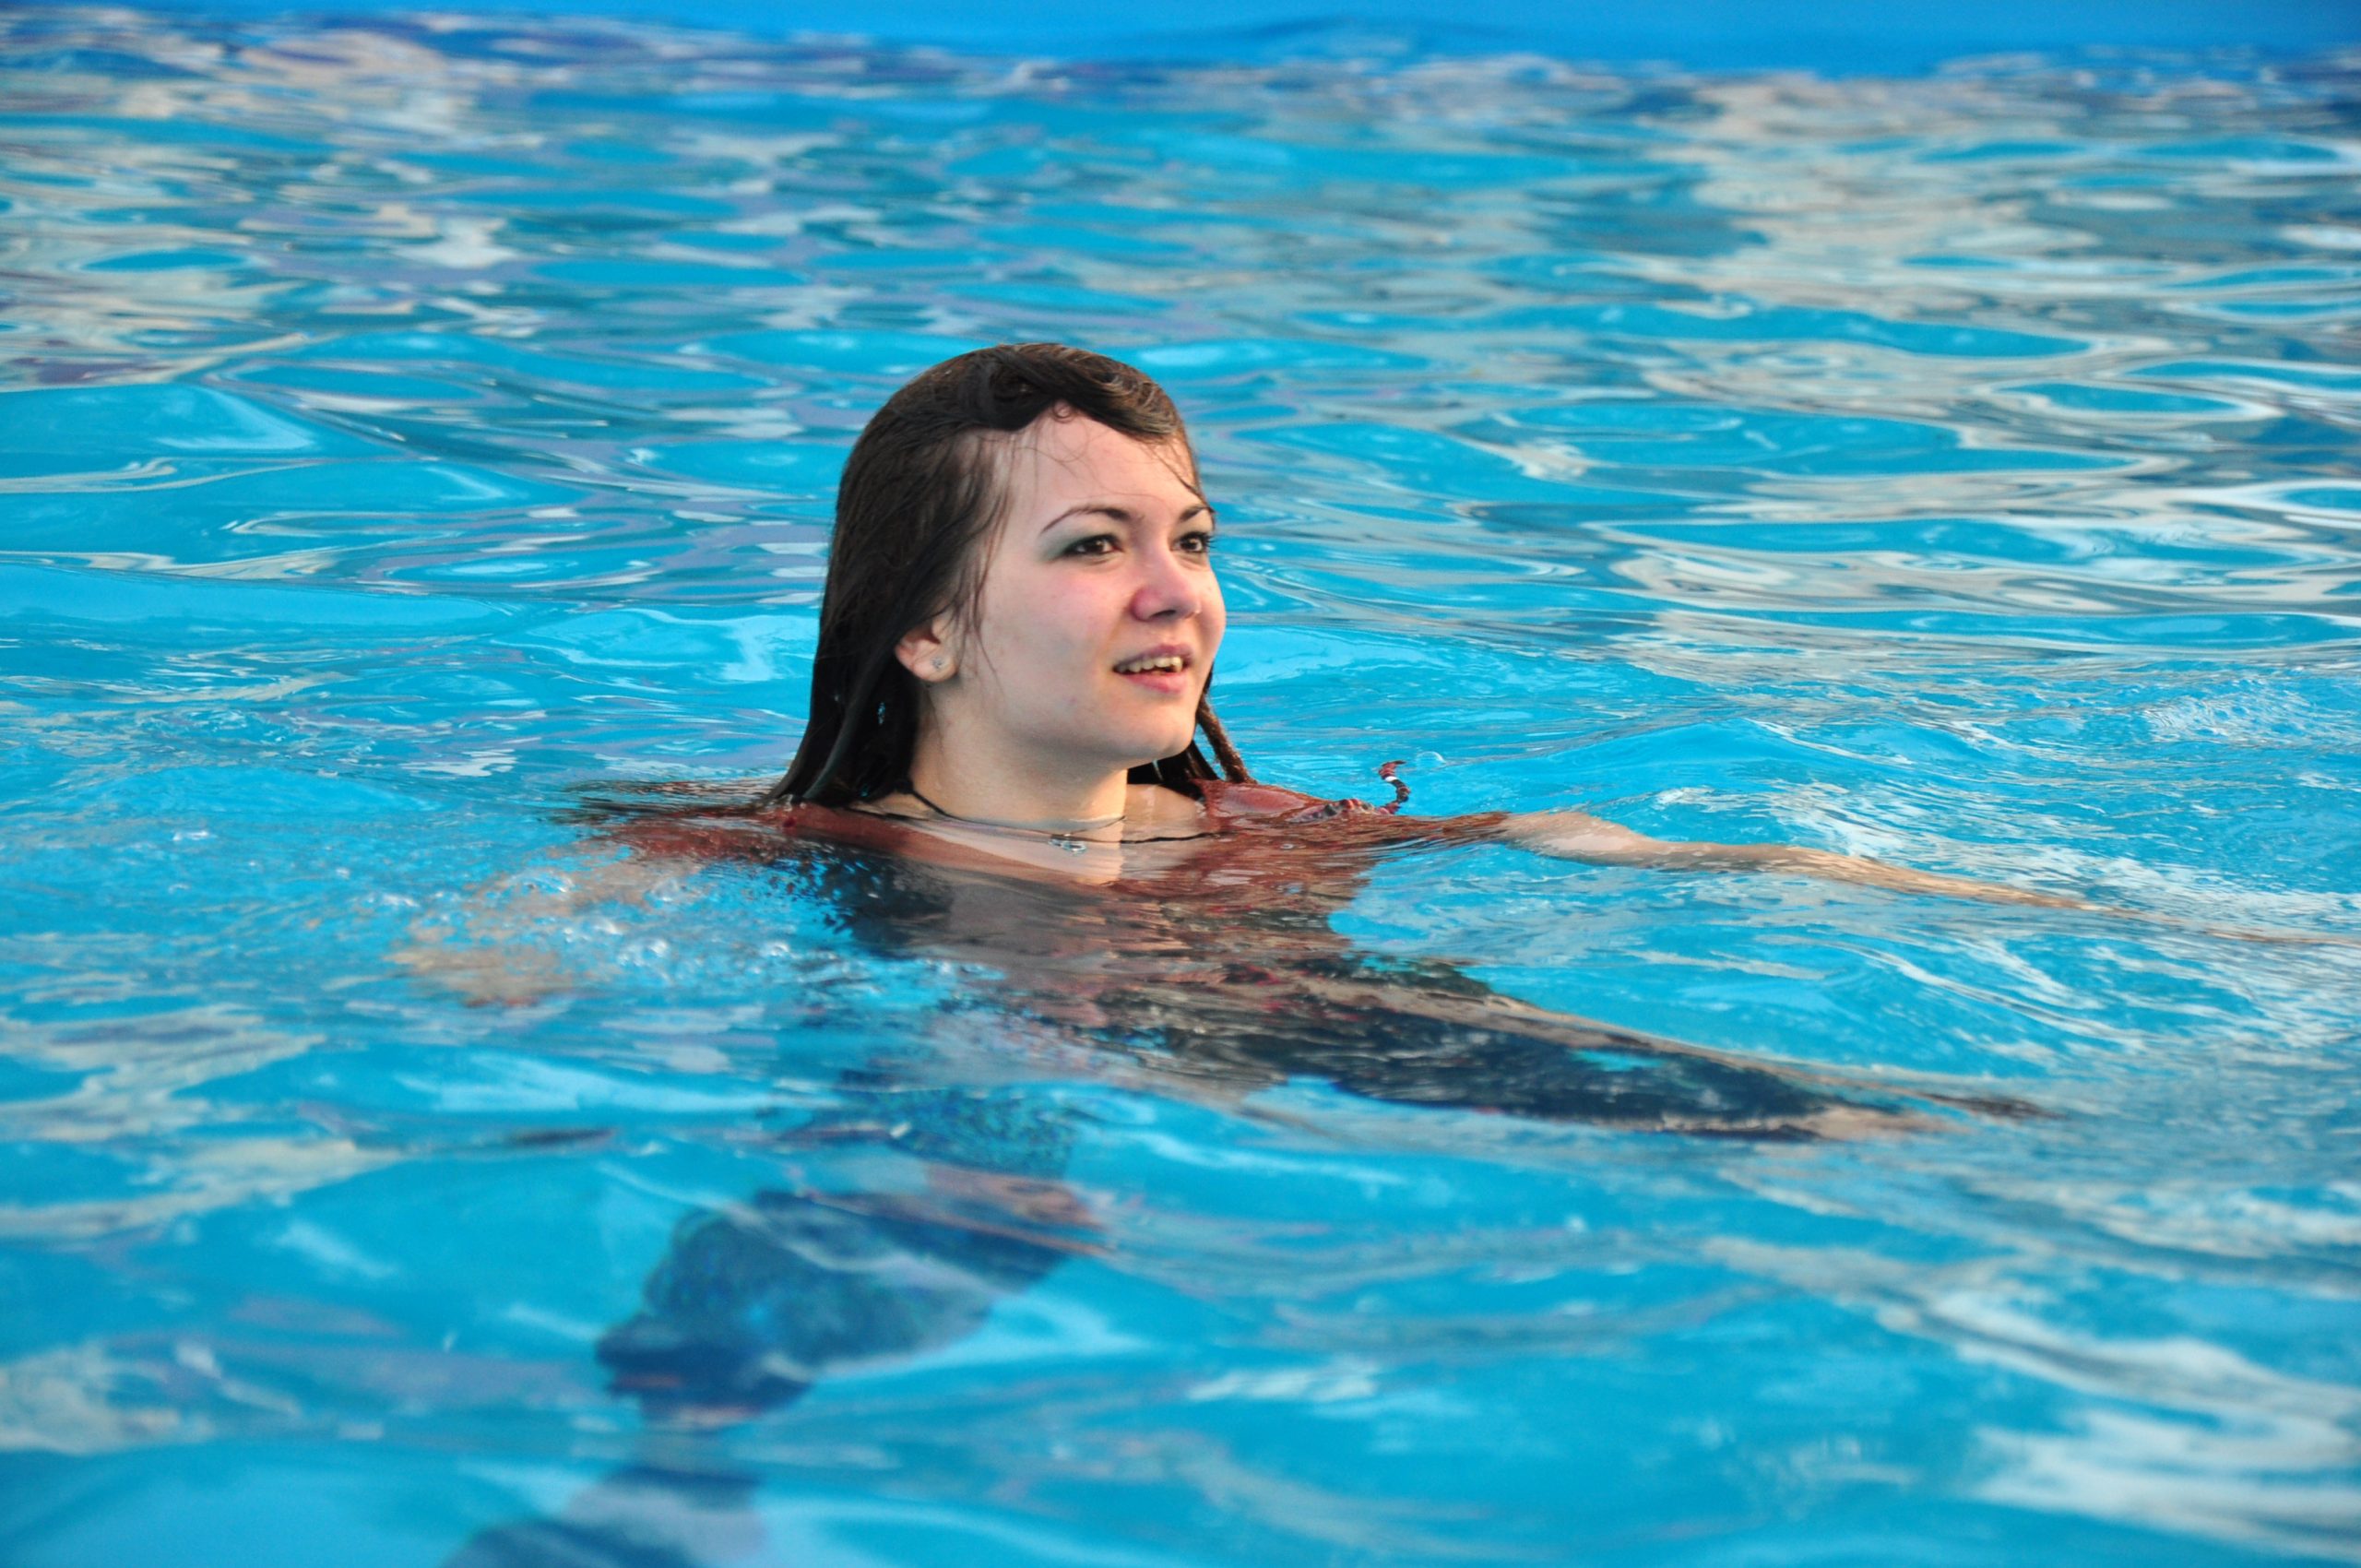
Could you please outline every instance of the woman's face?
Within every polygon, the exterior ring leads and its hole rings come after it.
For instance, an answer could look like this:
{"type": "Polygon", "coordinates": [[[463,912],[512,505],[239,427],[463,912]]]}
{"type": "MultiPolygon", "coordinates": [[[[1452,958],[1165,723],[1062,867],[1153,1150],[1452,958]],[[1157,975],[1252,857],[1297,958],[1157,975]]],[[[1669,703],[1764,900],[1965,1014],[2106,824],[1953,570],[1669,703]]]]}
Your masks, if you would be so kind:
{"type": "Polygon", "coordinates": [[[1000,522],[985,543],[980,590],[966,616],[949,616],[903,639],[901,656],[930,693],[930,719],[950,753],[978,765],[1080,779],[1178,754],[1193,737],[1196,709],[1225,627],[1225,610],[1209,558],[1215,517],[1190,482],[1188,454],[1177,444],[1146,445],[1079,415],[1051,413],[1017,434],[989,459],[1000,463],[1005,501],[1000,522]]]}

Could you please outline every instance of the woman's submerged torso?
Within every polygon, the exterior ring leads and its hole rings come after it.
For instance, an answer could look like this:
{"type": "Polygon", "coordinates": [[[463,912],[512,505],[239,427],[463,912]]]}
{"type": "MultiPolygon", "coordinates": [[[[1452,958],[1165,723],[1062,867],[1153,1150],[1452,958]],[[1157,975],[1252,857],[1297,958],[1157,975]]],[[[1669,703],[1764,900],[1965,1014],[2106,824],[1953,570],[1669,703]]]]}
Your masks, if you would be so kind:
{"type": "Polygon", "coordinates": [[[1171,1074],[1247,1093],[1293,1077],[1321,1078],[1361,1098],[1590,1123],[1782,1138],[1859,1124],[1867,1096],[1834,1094],[1814,1078],[1531,1007],[1498,993],[1445,958],[1401,959],[1359,949],[1334,925],[1385,856],[1498,839],[1501,815],[1422,820],[1265,785],[1214,782],[1185,813],[1163,804],[1132,840],[1066,847],[958,828],[882,802],[883,811],[811,806],[639,816],[615,835],[636,852],[686,862],[753,864],[786,872],[798,896],[817,897],[851,937],[884,954],[958,961],[974,979],[963,1003],[1023,1015],[1171,1074]]]}

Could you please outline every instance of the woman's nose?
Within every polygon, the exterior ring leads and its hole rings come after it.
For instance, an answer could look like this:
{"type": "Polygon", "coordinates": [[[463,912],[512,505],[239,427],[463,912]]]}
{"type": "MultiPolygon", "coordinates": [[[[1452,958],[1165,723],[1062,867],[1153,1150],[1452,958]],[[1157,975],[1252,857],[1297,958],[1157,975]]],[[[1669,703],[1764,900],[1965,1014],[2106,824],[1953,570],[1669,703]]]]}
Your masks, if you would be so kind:
{"type": "Polygon", "coordinates": [[[1182,620],[1197,614],[1201,611],[1204,592],[1201,569],[1186,562],[1175,552],[1164,550],[1145,552],[1142,579],[1132,601],[1133,615],[1143,620],[1169,619],[1182,620]]]}

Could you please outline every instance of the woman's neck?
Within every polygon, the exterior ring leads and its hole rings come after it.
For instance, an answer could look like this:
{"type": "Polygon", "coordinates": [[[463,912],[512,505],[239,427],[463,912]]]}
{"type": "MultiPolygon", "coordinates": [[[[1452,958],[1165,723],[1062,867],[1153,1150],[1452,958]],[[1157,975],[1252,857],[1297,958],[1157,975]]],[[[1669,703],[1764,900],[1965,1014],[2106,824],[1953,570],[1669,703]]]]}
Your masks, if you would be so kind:
{"type": "Polygon", "coordinates": [[[1125,811],[1128,794],[1126,768],[1067,772],[1026,765],[1028,759],[1007,756],[975,756],[943,746],[934,737],[922,733],[914,752],[908,782],[913,792],[940,811],[969,821],[1050,830],[1074,830],[1120,820],[1125,811]]]}

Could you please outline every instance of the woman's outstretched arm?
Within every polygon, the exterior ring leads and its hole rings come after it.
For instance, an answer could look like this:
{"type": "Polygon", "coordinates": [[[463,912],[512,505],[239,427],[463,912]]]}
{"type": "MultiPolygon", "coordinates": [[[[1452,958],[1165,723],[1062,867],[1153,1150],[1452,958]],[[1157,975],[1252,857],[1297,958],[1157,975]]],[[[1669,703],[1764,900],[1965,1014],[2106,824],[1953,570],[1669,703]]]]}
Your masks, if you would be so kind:
{"type": "Polygon", "coordinates": [[[1660,868],[1787,873],[1890,889],[2009,904],[2063,909],[2093,909],[2085,900],[1977,880],[1922,872],[1862,857],[1781,844],[1726,844],[1659,840],[1578,811],[1519,814],[1506,818],[1499,829],[1507,839],[1543,853],[1581,861],[1660,868]]]}
{"type": "Polygon", "coordinates": [[[569,972],[546,939],[555,924],[608,901],[640,904],[683,894],[699,865],[682,858],[642,855],[620,856],[609,849],[594,853],[553,854],[534,866],[472,889],[459,905],[423,915],[409,925],[410,944],[393,951],[393,958],[418,978],[451,992],[471,1004],[527,1005],[572,988],[583,978],[569,972]]]}

